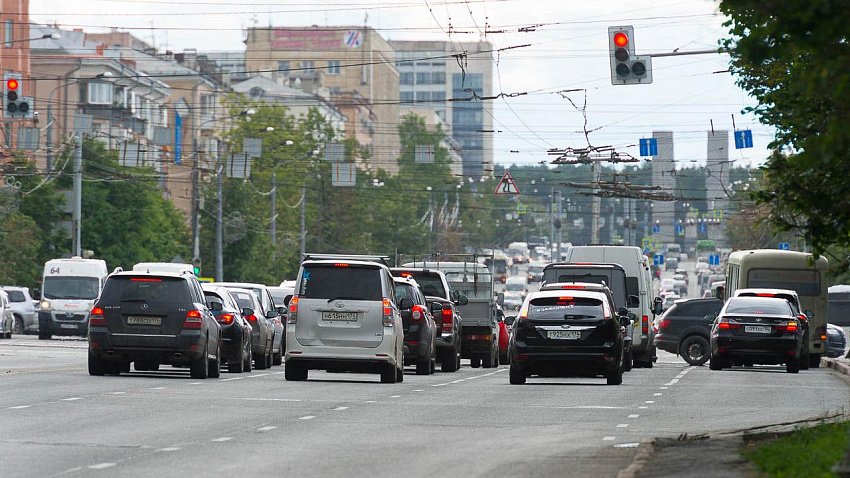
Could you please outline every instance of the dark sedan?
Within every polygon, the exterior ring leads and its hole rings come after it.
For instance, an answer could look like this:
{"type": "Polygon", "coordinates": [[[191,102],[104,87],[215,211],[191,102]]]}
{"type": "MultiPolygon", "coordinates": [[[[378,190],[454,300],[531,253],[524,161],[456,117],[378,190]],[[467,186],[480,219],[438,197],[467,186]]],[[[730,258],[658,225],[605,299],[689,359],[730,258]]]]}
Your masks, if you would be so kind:
{"type": "Polygon", "coordinates": [[[274,325],[271,319],[262,316],[262,307],[257,297],[251,290],[228,287],[228,289],[245,316],[252,328],[251,340],[254,363],[254,368],[261,370],[272,367],[272,361],[274,338],[274,325]]]}
{"type": "Polygon", "coordinates": [[[779,298],[753,297],[734,297],[729,299],[719,313],[711,332],[711,346],[710,369],[720,370],[738,363],[746,365],[761,364],[785,364],[787,373],[798,373],[800,368],[800,356],[803,346],[803,330],[798,318],[787,301],[779,298]]]}
{"type": "Polygon", "coordinates": [[[227,365],[228,371],[234,373],[251,372],[253,367],[252,356],[251,338],[252,328],[249,322],[245,319],[241,310],[227,288],[204,283],[202,286],[207,304],[221,327],[222,343],[222,355],[223,365],[227,365]]]}
{"type": "Polygon", "coordinates": [[[434,373],[436,362],[436,336],[438,329],[424,295],[414,279],[408,278],[394,278],[396,296],[402,319],[404,334],[404,349],[405,365],[415,364],[417,375],[428,375],[434,373]]]}

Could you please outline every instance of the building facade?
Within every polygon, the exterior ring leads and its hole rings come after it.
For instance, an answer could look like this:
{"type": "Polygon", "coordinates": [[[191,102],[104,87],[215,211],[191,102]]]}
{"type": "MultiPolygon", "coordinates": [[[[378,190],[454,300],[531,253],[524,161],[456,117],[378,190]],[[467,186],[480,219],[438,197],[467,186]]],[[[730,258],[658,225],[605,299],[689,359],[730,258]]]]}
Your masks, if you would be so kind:
{"type": "MultiPolygon", "coordinates": [[[[10,73],[16,73],[21,75],[21,93],[25,96],[32,96],[32,87],[30,65],[30,45],[31,35],[29,17],[29,0],[0,0],[0,52],[2,52],[2,60],[0,64],[3,74],[10,73]]],[[[0,142],[4,147],[3,155],[7,155],[17,147],[17,137],[18,129],[22,126],[33,127],[33,121],[20,119],[6,122],[0,142]]]]}

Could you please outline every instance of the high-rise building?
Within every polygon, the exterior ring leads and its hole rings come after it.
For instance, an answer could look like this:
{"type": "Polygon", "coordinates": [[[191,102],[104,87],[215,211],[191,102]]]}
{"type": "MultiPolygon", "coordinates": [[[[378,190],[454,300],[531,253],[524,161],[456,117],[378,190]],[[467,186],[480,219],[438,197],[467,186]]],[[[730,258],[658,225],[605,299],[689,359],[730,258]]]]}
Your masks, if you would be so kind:
{"type": "Polygon", "coordinates": [[[396,50],[399,75],[399,99],[403,106],[409,107],[415,112],[419,107],[426,116],[429,110],[435,111],[449,128],[447,132],[462,146],[463,175],[475,178],[493,175],[493,104],[492,100],[478,101],[477,98],[492,96],[493,69],[492,46],[487,42],[407,41],[391,41],[390,45],[396,50]]]}

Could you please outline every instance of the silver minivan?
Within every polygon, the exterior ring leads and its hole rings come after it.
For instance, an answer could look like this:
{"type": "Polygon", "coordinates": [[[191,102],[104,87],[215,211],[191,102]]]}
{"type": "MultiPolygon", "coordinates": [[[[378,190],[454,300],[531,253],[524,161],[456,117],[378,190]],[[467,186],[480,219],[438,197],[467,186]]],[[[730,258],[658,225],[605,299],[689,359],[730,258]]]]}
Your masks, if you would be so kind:
{"type": "Polygon", "coordinates": [[[351,372],[379,373],[383,384],[403,381],[403,329],[400,311],[406,304],[397,304],[390,270],[380,257],[364,256],[307,255],[300,268],[294,294],[288,304],[286,335],[285,378],[292,381],[306,380],[310,369],[351,372]]]}

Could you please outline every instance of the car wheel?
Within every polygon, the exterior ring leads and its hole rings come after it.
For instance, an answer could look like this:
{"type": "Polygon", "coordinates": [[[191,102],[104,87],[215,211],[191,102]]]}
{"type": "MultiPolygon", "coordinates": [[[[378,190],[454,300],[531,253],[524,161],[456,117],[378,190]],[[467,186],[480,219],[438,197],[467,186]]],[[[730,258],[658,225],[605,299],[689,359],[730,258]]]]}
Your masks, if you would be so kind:
{"type": "Polygon", "coordinates": [[[380,373],[380,377],[381,383],[387,383],[391,384],[396,383],[397,375],[397,370],[392,364],[386,363],[382,365],[380,373]]]}
{"type": "Polygon", "coordinates": [[[12,332],[13,334],[22,335],[24,332],[23,319],[17,316],[14,320],[12,332]]]}
{"type": "Polygon", "coordinates": [[[216,355],[214,359],[209,359],[208,368],[209,369],[208,376],[211,378],[219,378],[221,371],[221,348],[219,344],[216,355]]]}
{"type": "Polygon", "coordinates": [[[105,361],[89,353],[88,356],[88,371],[90,375],[95,376],[101,376],[105,375],[106,371],[105,361]]]}
{"type": "Polygon", "coordinates": [[[709,361],[709,366],[710,370],[716,371],[717,370],[722,370],[724,364],[723,363],[722,359],[711,353],[709,361]]]}
{"type": "Polygon", "coordinates": [[[624,369],[627,373],[628,372],[632,370],[633,366],[632,352],[630,348],[629,349],[625,356],[624,361],[624,369]]]}
{"type": "Polygon", "coordinates": [[[502,364],[509,365],[510,361],[509,360],[509,356],[507,352],[505,352],[499,354],[499,363],[502,364]]]}
{"type": "Polygon", "coordinates": [[[431,357],[420,357],[416,363],[416,375],[427,375],[430,373],[431,365],[431,357]]]}
{"type": "Polygon", "coordinates": [[[273,360],[272,355],[273,355],[272,350],[272,345],[271,344],[265,357],[265,368],[268,369],[272,367],[273,360]]]}
{"type": "Polygon", "coordinates": [[[266,367],[266,354],[257,354],[256,352],[253,356],[254,368],[258,370],[264,370],[266,367]]]}
{"type": "Polygon", "coordinates": [[[489,354],[483,357],[482,358],[482,364],[483,368],[491,368],[497,365],[494,359],[498,356],[493,351],[492,349],[489,354]]]}
{"type": "Polygon", "coordinates": [[[810,358],[809,356],[810,354],[808,350],[808,340],[804,340],[800,356],[799,363],[799,370],[807,370],[810,368],[809,363],[810,358]]]}
{"type": "Polygon", "coordinates": [[[449,373],[457,371],[457,356],[456,351],[454,348],[442,350],[440,359],[441,365],[441,371],[445,373],[449,373]]]}
{"type": "Polygon", "coordinates": [[[710,353],[710,345],[704,337],[696,335],[693,335],[688,337],[680,344],[679,353],[688,364],[694,366],[701,366],[709,359],[710,353]]]}
{"type": "MultiPolygon", "coordinates": [[[[122,363],[117,362],[105,361],[104,368],[105,374],[112,375],[118,375],[122,372],[123,366],[122,368],[122,363]]],[[[129,361],[127,364],[127,371],[129,371],[129,361]]]]}
{"type": "Polygon", "coordinates": [[[308,377],[308,370],[306,367],[295,362],[290,362],[285,366],[284,375],[286,381],[306,381],[308,377]]]}
{"type": "Polygon", "coordinates": [[[281,344],[277,352],[273,353],[272,358],[272,365],[278,366],[282,364],[283,362],[283,342],[281,342],[281,344]]]}
{"type": "MultiPolygon", "coordinates": [[[[244,371],[246,362],[244,355],[244,350],[242,356],[240,356],[238,361],[228,362],[227,367],[229,373],[241,373],[244,371]]],[[[250,362],[250,360],[247,361],[250,362]]]]}
{"type": "Polygon", "coordinates": [[[44,332],[39,332],[38,336],[39,340],[50,340],[52,337],[52,335],[48,333],[44,332]]]}
{"type": "Polygon", "coordinates": [[[249,340],[247,345],[246,354],[243,360],[245,363],[243,368],[245,372],[253,372],[253,359],[252,346],[249,340]]]}
{"type": "Polygon", "coordinates": [[[810,354],[809,357],[809,364],[810,368],[819,368],[820,366],[820,361],[821,355],[819,354],[810,354]]]}
{"type": "Polygon", "coordinates": [[[396,383],[400,383],[404,381],[404,371],[403,364],[400,368],[396,369],[396,383]]]}
{"type": "Polygon", "coordinates": [[[789,361],[786,365],[786,372],[789,373],[798,373],[800,369],[799,360],[799,359],[789,361]]]}
{"type": "Polygon", "coordinates": [[[524,372],[515,364],[511,364],[509,371],[509,380],[510,384],[515,385],[520,385],[526,383],[526,376],[524,372]]]}
{"type": "Polygon", "coordinates": [[[202,354],[198,359],[193,360],[190,364],[190,377],[194,379],[205,379],[209,376],[208,344],[206,344],[202,354]]]}
{"type": "Polygon", "coordinates": [[[474,357],[470,358],[471,367],[474,368],[479,368],[481,365],[481,357],[475,356],[477,357],[474,357]]]}
{"type": "Polygon", "coordinates": [[[606,379],[607,385],[621,385],[623,380],[623,368],[622,363],[619,363],[614,369],[610,370],[606,374],[606,379]]]}

